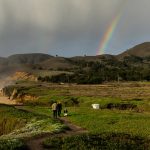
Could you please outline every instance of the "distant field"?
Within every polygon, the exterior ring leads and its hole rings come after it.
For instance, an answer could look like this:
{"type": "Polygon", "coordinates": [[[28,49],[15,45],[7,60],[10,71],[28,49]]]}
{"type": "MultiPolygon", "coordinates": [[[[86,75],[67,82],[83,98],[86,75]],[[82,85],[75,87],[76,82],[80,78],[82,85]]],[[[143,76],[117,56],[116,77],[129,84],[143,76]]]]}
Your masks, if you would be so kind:
{"type": "MultiPolygon", "coordinates": [[[[115,83],[110,83],[98,85],[85,85],[67,84],[61,85],[57,84],[39,83],[33,83],[35,82],[28,83],[24,82],[26,83],[21,83],[16,85],[16,87],[21,87],[22,89],[21,90],[23,93],[33,95],[37,97],[37,100],[31,101],[29,98],[28,102],[39,104],[45,104],[50,103],[50,102],[55,100],[56,101],[61,100],[59,101],[65,102],[73,98],[74,100],[74,98],[79,100],[79,105],[83,106],[85,105],[89,107],[91,103],[96,102],[98,103],[100,101],[105,103],[107,98],[108,103],[109,102],[117,101],[128,102],[140,103],[147,104],[143,107],[145,107],[145,109],[149,110],[150,92],[150,83],[148,82],[139,82],[119,83],[121,84],[115,83]]],[[[28,101],[24,101],[25,103],[28,101]]]]}

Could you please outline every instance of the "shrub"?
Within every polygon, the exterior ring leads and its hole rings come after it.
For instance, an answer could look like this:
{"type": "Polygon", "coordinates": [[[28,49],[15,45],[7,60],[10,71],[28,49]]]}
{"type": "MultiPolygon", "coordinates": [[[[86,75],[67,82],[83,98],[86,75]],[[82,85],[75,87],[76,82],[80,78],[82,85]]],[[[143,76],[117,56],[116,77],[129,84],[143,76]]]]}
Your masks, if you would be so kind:
{"type": "Polygon", "coordinates": [[[16,139],[8,139],[6,140],[0,140],[0,150],[26,150],[27,148],[27,147],[24,143],[23,141],[16,139]]]}
{"type": "Polygon", "coordinates": [[[148,150],[150,147],[149,140],[146,140],[138,137],[134,137],[130,135],[121,133],[120,134],[110,133],[108,134],[105,133],[101,134],[86,134],[73,136],[67,137],[56,137],[47,139],[43,144],[45,148],[58,148],[61,150],[71,150],[69,149],[76,150],[85,150],[89,149],[96,150],[104,150],[102,149],[109,150],[121,150],[119,149],[126,150],[130,150],[134,149],[143,150],[148,150]]]}
{"type": "Polygon", "coordinates": [[[63,102],[65,106],[69,106],[67,107],[72,106],[78,106],[79,105],[79,101],[77,97],[72,97],[68,100],[69,99],[65,100],[63,101],[65,102],[63,102]]]}

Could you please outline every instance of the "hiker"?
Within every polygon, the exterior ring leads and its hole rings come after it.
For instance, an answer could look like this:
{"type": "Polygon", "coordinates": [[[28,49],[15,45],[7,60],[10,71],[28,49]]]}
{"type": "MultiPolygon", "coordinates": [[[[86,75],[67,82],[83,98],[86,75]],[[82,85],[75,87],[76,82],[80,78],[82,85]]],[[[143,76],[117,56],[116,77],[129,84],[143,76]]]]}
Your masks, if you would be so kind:
{"type": "Polygon", "coordinates": [[[68,116],[68,111],[66,107],[64,110],[64,116],[68,116]]]}
{"type": "Polygon", "coordinates": [[[61,115],[62,106],[61,102],[58,102],[57,107],[58,116],[60,117],[61,115]]]}
{"type": "Polygon", "coordinates": [[[53,118],[57,118],[57,103],[55,101],[52,105],[53,117],[53,118]]]}

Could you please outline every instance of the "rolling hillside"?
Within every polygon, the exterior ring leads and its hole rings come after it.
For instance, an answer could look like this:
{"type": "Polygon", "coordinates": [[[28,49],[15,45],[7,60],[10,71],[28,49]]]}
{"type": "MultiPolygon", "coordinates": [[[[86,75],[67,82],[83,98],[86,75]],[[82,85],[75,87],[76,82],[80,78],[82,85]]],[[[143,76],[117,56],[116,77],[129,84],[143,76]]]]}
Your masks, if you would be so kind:
{"type": "Polygon", "coordinates": [[[36,53],[34,54],[18,54],[10,56],[7,58],[8,65],[24,64],[36,64],[41,63],[41,62],[46,60],[52,57],[53,56],[51,56],[47,54],[44,54],[36,53]]]}
{"type": "Polygon", "coordinates": [[[45,69],[53,70],[70,69],[74,67],[74,65],[70,62],[68,58],[60,57],[52,57],[38,64],[39,66],[45,69]]]}
{"type": "Polygon", "coordinates": [[[126,56],[133,56],[142,57],[146,57],[150,56],[150,42],[147,42],[137,45],[134,47],[116,56],[119,58],[124,58],[126,56]]]}
{"type": "Polygon", "coordinates": [[[2,57],[0,57],[0,75],[3,76],[15,73],[16,71],[20,71],[32,73],[32,72],[45,71],[43,70],[49,71],[53,70],[54,71],[68,71],[73,72],[79,69],[87,69],[93,66],[91,65],[99,61],[102,65],[111,67],[112,65],[117,67],[118,63],[119,65],[122,60],[122,62],[127,60],[128,62],[128,66],[133,65],[139,66],[142,64],[147,68],[149,67],[150,61],[148,57],[149,55],[150,57],[150,42],[147,42],[140,44],[116,56],[107,54],[96,56],[77,56],[69,58],[61,57],[56,57],[46,54],[37,53],[25,54],[20,54],[12,55],[6,58],[2,57]]]}

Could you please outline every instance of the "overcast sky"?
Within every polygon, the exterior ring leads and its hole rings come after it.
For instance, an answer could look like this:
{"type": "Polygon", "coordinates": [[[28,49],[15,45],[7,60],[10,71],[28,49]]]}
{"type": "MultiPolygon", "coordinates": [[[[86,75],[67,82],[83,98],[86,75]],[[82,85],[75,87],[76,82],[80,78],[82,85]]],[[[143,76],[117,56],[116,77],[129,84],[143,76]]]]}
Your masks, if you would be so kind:
{"type": "Polygon", "coordinates": [[[114,33],[108,44],[106,48],[105,53],[116,54],[120,53],[125,50],[135,45],[143,42],[150,41],[150,0],[0,0],[0,56],[7,56],[18,53],[47,53],[53,55],[66,56],[66,57],[78,55],[95,55],[98,50],[100,42],[104,34],[112,20],[118,13],[122,14],[114,33]]]}

